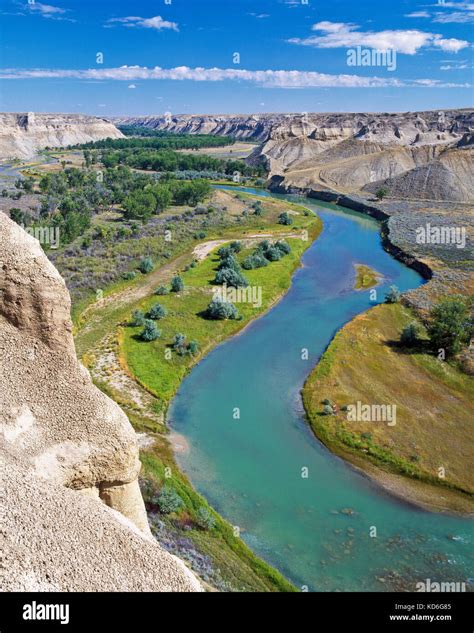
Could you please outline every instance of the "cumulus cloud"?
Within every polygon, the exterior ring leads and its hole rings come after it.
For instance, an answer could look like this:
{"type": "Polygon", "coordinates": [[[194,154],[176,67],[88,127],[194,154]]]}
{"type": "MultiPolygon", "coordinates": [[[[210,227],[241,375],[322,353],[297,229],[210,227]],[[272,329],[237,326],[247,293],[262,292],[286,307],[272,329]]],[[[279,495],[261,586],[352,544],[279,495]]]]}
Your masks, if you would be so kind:
{"type": "Polygon", "coordinates": [[[320,34],[303,38],[294,38],[287,40],[291,43],[318,48],[349,48],[360,46],[381,50],[393,49],[400,53],[414,55],[422,48],[428,46],[435,46],[449,52],[456,52],[468,46],[470,42],[453,38],[445,39],[440,35],[413,29],[406,30],[360,31],[358,25],[347,23],[323,21],[313,25],[312,30],[320,34]]]}
{"type": "MultiPolygon", "coordinates": [[[[214,82],[225,81],[244,81],[254,83],[267,88],[297,88],[338,87],[351,88],[396,87],[416,85],[420,82],[431,82],[436,80],[406,80],[345,74],[330,74],[311,71],[287,70],[251,70],[228,68],[210,68],[181,66],[167,69],[159,67],[149,68],[136,65],[113,68],[71,69],[0,69],[0,79],[52,79],[105,80],[132,81],[141,80],[157,80],[214,82]]],[[[449,87],[468,87],[468,84],[449,84],[449,87]]],[[[439,82],[437,86],[448,86],[439,82]]]]}
{"type": "Polygon", "coordinates": [[[145,18],[137,16],[128,16],[121,18],[112,18],[107,21],[106,26],[112,26],[119,24],[127,27],[146,28],[160,31],[163,30],[172,30],[179,31],[177,23],[165,20],[160,16],[156,16],[149,18],[145,18]]]}

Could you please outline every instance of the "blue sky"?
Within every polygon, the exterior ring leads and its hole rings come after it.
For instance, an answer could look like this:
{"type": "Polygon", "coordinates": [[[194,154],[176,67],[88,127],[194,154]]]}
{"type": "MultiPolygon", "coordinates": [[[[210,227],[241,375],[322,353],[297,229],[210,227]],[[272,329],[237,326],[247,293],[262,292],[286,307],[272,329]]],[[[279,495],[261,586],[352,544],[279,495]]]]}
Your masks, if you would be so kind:
{"type": "Polygon", "coordinates": [[[338,0],[53,0],[43,3],[31,0],[0,0],[0,111],[80,112],[107,116],[173,113],[237,113],[327,111],[399,111],[472,106],[473,91],[473,39],[474,3],[445,0],[366,1],[338,0]],[[387,51],[391,57],[372,57],[372,51],[387,51]],[[364,60],[379,65],[361,65],[364,60]],[[350,54],[356,65],[348,64],[350,54]]]}

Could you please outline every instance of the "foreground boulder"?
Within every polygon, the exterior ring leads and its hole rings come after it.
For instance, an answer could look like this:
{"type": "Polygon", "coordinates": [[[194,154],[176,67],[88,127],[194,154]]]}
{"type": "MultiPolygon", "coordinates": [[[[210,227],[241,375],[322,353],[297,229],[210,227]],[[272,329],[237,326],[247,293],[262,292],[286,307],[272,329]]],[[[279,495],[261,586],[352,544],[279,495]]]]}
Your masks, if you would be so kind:
{"type": "Polygon", "coordinates": [[[200,590],[199,583],[183,563],[163,550],[151,535],[138,483],[140,465],[135,434],[126,416],[117,405],[94,386],[87,371],[76,359],[70,317],[70,300],[65,284],[36,241],[0,212],[0,425],[1,485],[5,494],[1,501],[5,539],[1,584],[3,589],[100,590],[200,590]]]}

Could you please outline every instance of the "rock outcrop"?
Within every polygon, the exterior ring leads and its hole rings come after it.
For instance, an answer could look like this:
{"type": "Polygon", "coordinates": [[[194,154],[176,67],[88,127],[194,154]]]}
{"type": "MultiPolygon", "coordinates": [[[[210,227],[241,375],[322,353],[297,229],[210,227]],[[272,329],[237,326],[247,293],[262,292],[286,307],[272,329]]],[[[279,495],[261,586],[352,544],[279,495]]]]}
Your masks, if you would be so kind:
{"type": "Polygon", "coordinates": [[[0,158],[29,158],[35,155],[37,151],[46,147],[60,147],[108,138],[122,138],[122,134],[111,122],[105,119],[91,116],[76,114],[59,114],[31,113],[0,113],[0,158]]]}
{"type": "Polygon", "coordinates": [[[474,200],[474,146],[472,142],[474,126],[474,110],[446,110],[402,113],[320,113],[241,115],[182,115],[167,117],[140,117],[115,119],[119,123],[177,132],[227,135],[260,143],[250,158],[251,161],[264,161],[270,172],[269,177],[282,177],[281,187],[306,190],[333,191],[347,194],[386,187],[393,197],[409,199],[425,199],[470,202],[474,200]]]}
{"type": "Polygon", "coordinates": [[[70,298],[63,280],[44,254],[39,243],[0,212],[0,436],[2,505],[3,559],[1,587],[8,590],[40,589],[51,590],[175,590],[196,591],[201,585],[183,563],[163,550],[151,535],[138,483],[140,465],[136,436],[126,416],[117,405],[94,386],[87,371],[76,358],[69,315],[70,298]]]}

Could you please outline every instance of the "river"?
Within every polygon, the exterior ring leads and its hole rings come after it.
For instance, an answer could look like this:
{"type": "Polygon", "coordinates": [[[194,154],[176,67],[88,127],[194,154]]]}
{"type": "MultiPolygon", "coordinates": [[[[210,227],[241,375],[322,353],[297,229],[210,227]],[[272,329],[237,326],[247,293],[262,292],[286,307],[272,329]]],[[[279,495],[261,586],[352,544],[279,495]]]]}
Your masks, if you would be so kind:
{"type": "MultiPolygon", "coordinates": [[[[472,521],[463,518],[426,512],[397,500],[325,448],[312,434],[304,417],[300,393],[305,380],[338,329],[356,315],[383,301],[385,291],[395,283],[403,292],[424,282],[418,274],[391,257],[382,247],[378,223],[371,218],[330,205],[290,196],[276,196],[298,201],[317,211],[324,223],[322,234],[303,255],[303,266],[294,273],[291,289],[275,307],[248,326],[243,332],[214,349],[183,382],[168,414],[173,429],[186,437],[190,450],[176,457],[194,485],[222,515],[240,530],[241,536],[253,550],[305,591],[380,591],[391,589],[414,590],[418,580],[465,582],[472,573],[472,521]],[[354,291],[354,263],[367,264],[385,277],[377,290],[377,301],[371,301],[368,292],[354,291]],[[300,358],[303,347],[310,353],[307,361],[300,358]],[[240,411],[240,420],[232,417],[236,406],[240,411]],[[308,478],[301,476],[306,467],[308,478]]],[[[258,190],[240,189],[261,195],[273,195],[258,190]]]]}

